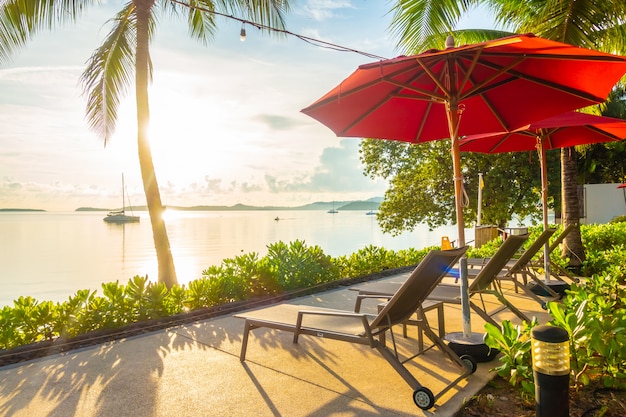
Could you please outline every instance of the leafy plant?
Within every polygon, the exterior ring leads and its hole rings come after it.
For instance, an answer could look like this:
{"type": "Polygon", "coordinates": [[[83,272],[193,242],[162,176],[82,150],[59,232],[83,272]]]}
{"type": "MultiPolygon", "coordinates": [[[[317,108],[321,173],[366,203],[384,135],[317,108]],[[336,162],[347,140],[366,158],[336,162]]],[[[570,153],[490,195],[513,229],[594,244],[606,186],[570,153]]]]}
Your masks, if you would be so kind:
{"type": "Polygon", "coordinates": [[[603,276],[595,275],[579,284],[573,284],[561,303],[549,303],[548,307],[553,319],[553,323],[566,329],[570,335],[571,347],[571,365],[574,372],[574,385],[598,384],[610,388],[626,388],[626,289],[620,282],[620,277],[608,274],[603,276]]]}
{"type": "MultiPolygon", "coordinates": [[[[232,259],[225,259],[221,265],[207,268],[199,279],[191,281],[187,287],[175,285],[168,290],[164,285],[150,282],[147,277],[134,276],[125,287],[117,281],[102,284],[102,297],[92,290],[80,290],[63,302],[38,301],[31,297],[21,297],[0,310],[0,349],[10,349],[23,345],[61,337],[72,337],[95,330],[116,328],[140,321],[170,316],[179,313],[315,285],[335,280],[341,277],[357,277],[386,269],[418,264],[433,247],[393,251],[371,245],[350,255],[331,258],[318,246],[307,246],[302,240],[287,244],[280,242],[268,246],[268,255],[261,257],[255,253],[245,254],[232,259]]],[[[574,284],[561,305],[550,304],[553,323],[568,329],[572,337],[573,367],[576,376],[575,383],[580,385],[597,381],[608,387],[623,386],[626,379],[626,323],[624,273],[626,266],[626,229],[623,225],[583,227],[583,238],[596,245],[588,258],[587,270],[603,270],[581,284],[574,284]],[[608,237],[604,234],[615,234],[619,236],[608,237]]],[[[490,329],[487,340],[503,352],[507,362],[496,368],[526,391],[530,364],[526,362],[526,339],[529,328],[516,329],[509,323],[503,325],[504,331],[490,329]]],[[[502,242],[497,239],[476,250],[470,250],[470,256],[491,256],[502,242]]],[[[531,233],[540,233],[541,227],[531,228],[531,233]]]]}
{"type": "Polygon", "coordinates": [[[522,396],[528,398],[534,398],[535,391],[530,349],[531,345],[530,334],[530,330],[538,324],[535,318],[532,323],[528,324],[524,321],[523,326],[515,326],[508,320],[504,320],[501,329],[490,323],[485,324],[486,335],[484,340],[486,345],[493,349],[498,349],[503,355],[499,358],[501,365],[492,369],[500,376],[508,380],[511,385],[516,386],[520,386],[522,390],[522,396]]]}
{"type": "MultiPolygon", "coordinates": [[[[340,268],[340,275],[343,277],[352,277],[361,276],[405,265],[403,257],[390,250],[372,245],[363,248],[347,257],[341,257],[335,260],[335,264],[340,268]]],[[[417,259],[419,256],[415,256],[417,259]]]]}
{"type": "Polygon", "coordinates": [[[279,285],[285,290],[290,290],[298,288],[304,288],[331,281],[339,278],[339,271],[333,263],[330,257],[324,254],[323,250],[318,246],[307,246],[303,241],[297,240],[288,245],[282,242],[278,242],[268,246],[267,265],[272,275],[274,275],[279,285]]]}

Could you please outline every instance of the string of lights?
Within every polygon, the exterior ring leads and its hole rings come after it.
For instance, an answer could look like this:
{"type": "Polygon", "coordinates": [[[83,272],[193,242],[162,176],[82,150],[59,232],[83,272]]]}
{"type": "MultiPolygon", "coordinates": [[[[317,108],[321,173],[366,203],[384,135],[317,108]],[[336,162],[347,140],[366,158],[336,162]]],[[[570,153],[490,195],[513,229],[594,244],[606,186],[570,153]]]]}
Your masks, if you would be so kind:
{"type": "Polygon", "coordinates": [[[295,37],[314,46],[342,52],[349,52],[359,54],[369,58],[380,60],[384,60],[387,58],[365,52],[309,37],[302,35],[283,29],[276,28],[231,15],[225,14],[196,5],[192,5],[179,0],[170,0],[174,3],[190,8],[195,9],[218,16],[237,21],[242,23],[240,34],[240,40],[244,41],[246,38],[245,24],[246,25],[262,30],[262,29],[295,37]]]}

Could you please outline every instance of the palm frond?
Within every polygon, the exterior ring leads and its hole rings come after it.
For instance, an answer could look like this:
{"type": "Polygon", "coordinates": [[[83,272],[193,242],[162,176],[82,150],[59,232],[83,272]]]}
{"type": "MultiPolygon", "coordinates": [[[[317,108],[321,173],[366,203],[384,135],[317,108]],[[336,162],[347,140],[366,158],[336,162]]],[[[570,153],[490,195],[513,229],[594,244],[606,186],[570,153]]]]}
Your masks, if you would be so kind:
{"type": "Polygon", "coordinates": [[[0,65],[6,63],[16,51],[24,47],[27,41],[43,29],[52,29],[57,24],[76,21],[82,14],[85,8],[93,4],[96,0],[2,0],[0,4],[0,65]]]}
{"type": "Polygon", "coordinates": [[[217,8],[226,12],[231,13],[237,16],[241,16],[257,23],[279,29],[285,29],[284,15],[289,11],[289,0],[216,0],[217,8]]]}
{"type": "MultiPolygon", "coordinates": [[[[515,33],[500,30],[490,29],[464,29],[462,30],[455,30],[450,33],[454,36],[455,46],[478,43],[507,36],[513,35],[515,33]]],[[[431,48],[438,49],[444,49],[446,40],[448,33],[442,34],[434,34],[425,38],[422,43],[424,49],[417,51],[407,51],[408,53],[415,54],[431,48]]]]}
{"type": "Polygon", "coordinates": [[[517,19],[520,32],[532,32],[539,36],[591,49],[598,49],[608,52],[614,52],[624,46],[623,29],[619,30],[626,22],[626,4],[622,2],[599,2],[595,0],[513,0],[513,8],[509,8],[508,15],[499,15],[503,18],[517,19]]]}
{"type": "Polygon", "coordinates": [[[28,28],[27,23],[22,18],[19,7],[13,2],[3,2],[0,11],[0,65],[6,64],[9,60],[13,52],[22,48],[30,38],[31,32],[28,28]]]}
{"type": "Polygon", "coordinates": [[[183,2],[165,0],[162,3],[162,9],[175,17],[180,17],[186,15],[190,36],[198,40],[204,45],[214,38],[217,27],[215,19],[214,8],[213,2],[190,0],[183,2]]]}
{"type": "Polygon", "coordinates": [[[390,28],[392,36],[396,39],[397,49],[405,53],[417,53],[432,48],[441,49],[444,44],[438,41],[443,37],[444,41],[447,35],[452,33],[454,28],[464,13],[471,7],[477,4],[478,0],[463,0],[459,1],[449,0],[398,0],[391,10],[394,14],[390,28]]]}
{"type": "Polygon", "coordinates": [[[81,76],[83,91],[88,97],[86,113],[90,128],[103,138],[105,144],[114,131],[117,120],[119,103],[121,98],[127,91],[133,80],[136,43],[136,21],[135,8],[132,3],[128,3],[118,15],[110,21],[113,27],[102,45],[92,54],[87,63],[87,67],[81,76]]]}

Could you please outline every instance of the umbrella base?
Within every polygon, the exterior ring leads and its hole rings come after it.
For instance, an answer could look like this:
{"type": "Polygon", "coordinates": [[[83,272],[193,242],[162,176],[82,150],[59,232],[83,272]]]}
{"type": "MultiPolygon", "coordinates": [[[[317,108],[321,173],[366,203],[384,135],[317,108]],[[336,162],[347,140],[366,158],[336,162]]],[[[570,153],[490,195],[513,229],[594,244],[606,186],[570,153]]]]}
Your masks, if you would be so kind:
{"type": "MultiPolygon", "coordinates": [[[[565,291],[569,289],[570,285],[564,281],[558,280],[552,280],[548,281],[543,281],[543,284],[561,296],[565,296],[565,291]]],[[[529,289],[534,293],[540,296],[551,296],[541,285],[535,284],[529,289]]]]}
{"type": "Polygon", "coordinates": [[[448,343],[448,345],[458,356],[469,355],[478,363],[489,362],[493,360],[500,352],[496,349],[489,348],[484,342],[484,335],[481,333],[471,333],[469,337],[465,337],[462,332],[455,332],[446,334],[445,339],[448,343]]]}

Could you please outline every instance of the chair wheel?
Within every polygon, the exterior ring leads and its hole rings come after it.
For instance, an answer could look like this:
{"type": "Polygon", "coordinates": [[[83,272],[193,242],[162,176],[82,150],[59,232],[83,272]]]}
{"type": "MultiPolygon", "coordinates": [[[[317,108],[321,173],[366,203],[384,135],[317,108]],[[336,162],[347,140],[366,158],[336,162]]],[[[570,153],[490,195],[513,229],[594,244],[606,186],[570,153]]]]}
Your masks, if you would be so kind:
{"type": "Polygon", "coordinates": [[[427,410],[434,406],[435,400],[434,396],[431,390],[425,387],[420,387],[414,391],[413,396],[414,403],[423,410],[427,410]]]}
{"type": "Polygon", "coordinates": [[[477,363],[476,361],[472,356],[468,355],[462,355],[460,358],[462,361],[470,371],[471,375],[472,374],[477,370],[477,363]]]}

